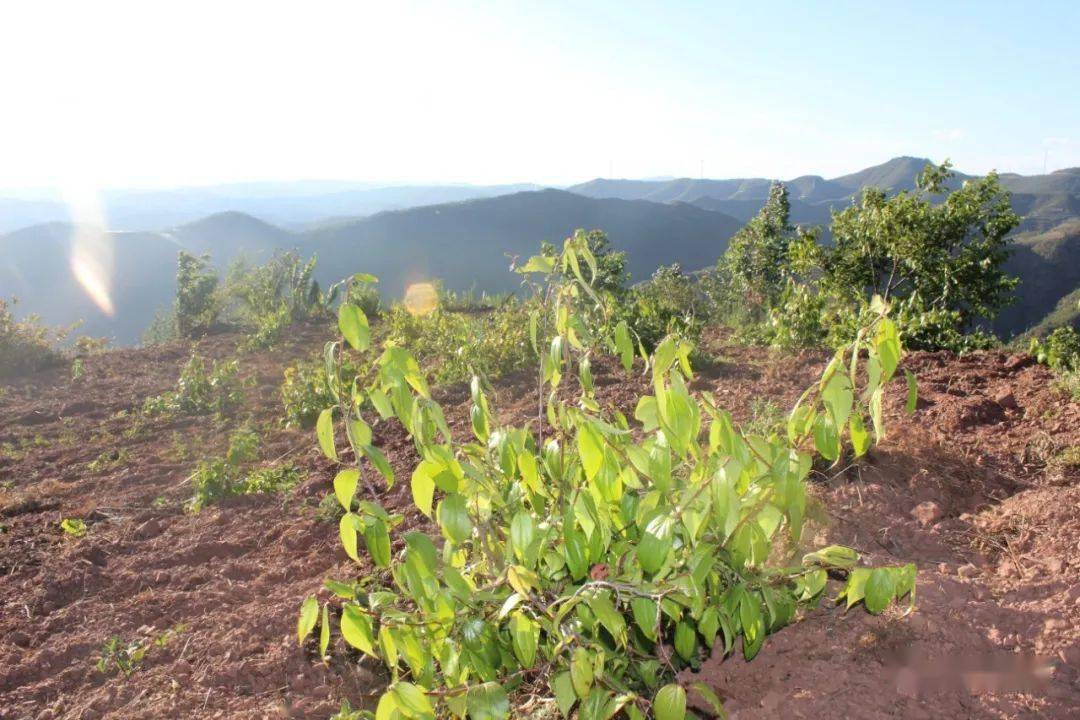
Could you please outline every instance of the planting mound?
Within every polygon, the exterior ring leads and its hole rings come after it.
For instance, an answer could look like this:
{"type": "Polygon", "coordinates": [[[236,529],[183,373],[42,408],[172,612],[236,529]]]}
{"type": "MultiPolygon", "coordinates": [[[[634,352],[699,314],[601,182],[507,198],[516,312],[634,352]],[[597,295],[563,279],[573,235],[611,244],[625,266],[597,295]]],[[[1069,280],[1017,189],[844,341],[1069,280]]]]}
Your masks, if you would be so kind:
{"type": "MultiPolygon", "coordinates": [[[[184,343],[87,357],[78,380],[63,367],[13,381],[0,391],[0,718],[327,718],[345,698],[360,707],[380,692],[385,681],[369,659],[361,662],[336,639],[328,665],[295,639],[299,602],[312,593],[326,600],[323,578],[354,573],[337,537],[336,521],[318,504],[330,490],[333,469],[318,451],[313,432],[283,428],[279,388],[284,367],[319,348],[331,329],[314,323],[296,328],[282,347],[263,353],[237,353],[240,336],[224,333],[198,342],[198,353],[217,359],[238,357],[247,400],[233,419],[143,414],[144,399],[171,390],[192,348],[184,343]],[[295,466],[302,481],[288,493],[243,495],[192,513],[185,510],[197,461],[226,453],[230,433],[243,424],[258,431],[262,466],[295,466]],[[85,535],[62,531],[63,519],[83,520],[85,535]]],[[[915,611],[901,605],[879,616],[826,604],[770,637],[755,660],[713,658],[694,678],[713,686],[733,717],[1076,717],[1080,702],[1080,407],[1055,386],[1053,375],[1027,357],[984,352],[962,358],[918,352],[904,362],[918,376],[920,399],[914,416],[904,415],[904,381],[889,388],[887,440],[862,463],[816,475],[811,544],[840,543],[856,547],[871,564],[917,563],[919,571],[915,611]]],[[[699,373],[693,389],[712,391],[740,422],[768,426],[819,376],[827,357],[819,354],[784,355],[730,344],[714,335],[709,347],[721,361],[699,373]]],[[[648,383],[604,361],[594,368],[600,401],[629,413],[648,383]]],[[[493,400],[503,420],[522,421],[536,414],[532,375],[499,380],[493,400]]],[[[394,422],[373,429],[398,477],[408,477],[416,460],[413,444],[394,422]]],[[[402,482],[389,490],[373,476],[362,482],[416,527],[427,528],[402,482]]],[[[454,433],[468,433],[468,389],[452,386],[436,391],[454,433]]]]}

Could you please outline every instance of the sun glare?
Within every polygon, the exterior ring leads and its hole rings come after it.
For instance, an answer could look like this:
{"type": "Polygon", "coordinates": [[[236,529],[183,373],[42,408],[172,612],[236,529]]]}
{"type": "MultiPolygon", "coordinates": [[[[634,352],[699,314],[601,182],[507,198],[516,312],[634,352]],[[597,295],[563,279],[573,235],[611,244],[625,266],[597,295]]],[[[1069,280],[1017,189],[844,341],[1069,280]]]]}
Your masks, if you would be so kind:
{"type": "Polygon", "coordinates": [[[113,245],[109,235],[98,194],[93,187],[82,183],[74,183],[65,188],[64,197],[70,213],[72,232],[69,263],[72,273],[85,293],[104,314],[112,318],[115,312],[112,296],[113,245]]]}
{"type": "Polygon", "coordinates": [[[403,303],[408,312],[415,316],[423,316],[429,314],[435,310],[438,304],[438,294],[431,282],[420,282],[409,285],[406,291],[403,303]]]}

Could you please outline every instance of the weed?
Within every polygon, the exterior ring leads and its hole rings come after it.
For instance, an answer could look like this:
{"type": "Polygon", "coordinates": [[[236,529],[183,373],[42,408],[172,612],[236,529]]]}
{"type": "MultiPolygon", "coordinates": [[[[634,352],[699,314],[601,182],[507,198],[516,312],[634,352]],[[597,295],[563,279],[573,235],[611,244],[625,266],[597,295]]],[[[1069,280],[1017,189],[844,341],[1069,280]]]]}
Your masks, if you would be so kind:
{"type": "Polygon", "coordinates": [[[339,710],[330,716],[329,720],[363,720],[368,716],[364,712],[358,709],[353,709],[348,700],[343,700],[339,710]]]}
{"type": "Polygon", "coordinates": [[[68,535],[76,538],[80,538],[86,535],[87,529],[85,524],[82,520],[70,518],[66,518],[61,521],[60,526],[61,530],[68,535]]]}
{"type": "Polygon", "coordinates": [[[241,428],[230,438],[230,445],[225,457],[207,459],[199,463],[192,477],[194,493],[188,504],[190,511],[197,512],[206,506],[236,495],[260,493],[281,493],[291,489],[301,480],[300,471],[291,465],[251,469],[246,469],[258,459],[259,436],[252,428],[241,428]]]}
{"type": "Polygon", "coordinates": [[[106,640],[101,649],[99,658],[96,664],[97,670],[101,673],[107,673],[111,670],[126,676],[130,675],[138,668],[149,649],[147,645],[139,641],[126,642],[117,636],[113,636],[106,640]]]}
{"type": "Polygon", "coordinates": [[[96,473],[124,466],[130,461],[130,455],[126,447],[118,449],[104,451],[94,460],[87,465],[88,471],[96,473]]]}
{"type": "Polygon", "coordinates": [[[770,400],[761,398],[754,398],[751,405],[751,419],[741,427],[745,435],[758,435],[767,437],[784,429],[785,415],[777,405],[770,400]]]}
{"type": "Polygon", "coordinates": [[[207,370],[206,360],[194,353],[181,370],[176,390],[146,400],[143,409],[147,414],[170,413],[189,415],[203,415],[212,413],[221,416],[227,415],[242,403],[244,383],[239,379],[239,363],[234,360],[220,363],[215,360],[207,370]]]}

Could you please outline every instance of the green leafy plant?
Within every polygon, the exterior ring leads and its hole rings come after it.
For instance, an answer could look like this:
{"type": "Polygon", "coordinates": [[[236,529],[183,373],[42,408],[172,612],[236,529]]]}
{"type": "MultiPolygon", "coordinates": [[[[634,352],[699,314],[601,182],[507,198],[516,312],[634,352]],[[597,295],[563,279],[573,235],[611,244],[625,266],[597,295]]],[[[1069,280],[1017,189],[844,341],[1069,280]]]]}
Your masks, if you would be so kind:
{"type": "Polygon", "coordinates": [[[222,293],[228,302],[232,317],[251,330],[244,344],[247,349],[263,349],[271,347],[279,341],[285,329],[294,322],[327,310],[338,294],[338,285],[324,295],[313,276],[317,260],[314,256],[305,262],[295,251],[282,252],[278,251],[263,265],[253,265],[243,256],[238,257],[229,268],[222,293]]]}
{"type": "Polygon", "coordinates": [[[92,461],[87,466],[88,470],[95,473],[125,465],[130,461],[130,454],[127,448],[118,448],[120,449],[106,450],[101,453],[92,461]]]}
{"type": "Polygon", "coordinates": [[[100,673],[107,673],[111,671],[127,676],[132,674],[142,662],[149,648],[147,644],[137,641],[125,642],[120,637],[114,636],[106,640],[100,651],[100,656],[95,666],[100,673]]]}
{"type": "MultiPolygon", "coordinates": [[[[329,344],[327,370],[338,401],[322,411],[315,427],[319,445],[326,457],[342,465],[332,485],[343,510],[338,532],[346,554],[365,570],[352,582],[326,581],[342,604],[338,631],[349,646],[384,663],[391,678],[374,718],[508,718],[512,692],[549,696],[564,716],[589,720],[619,716],[675,720],[687,717],[686,690],[674,681],[680,668],[698,666],[715,645],[730,654],[741,637],[742,654],[753,659],[767,635],[792,621],[800,605],[815,605],[825,593],[828,571],[849,576],[841,599],[874,612],[914,592],[915,567],[859,569],[856,551],[836,546],[790,560],[803,531],[807,479],[816,454],[835,464],[848,452],[863,456],[883,431],[881,397],[901,358],[898,331],[877,300],[878,316],[836,353],[820,380],[806,391],[788,417],[785,433],[742,434],[709,394],[690,394],[692,344],[676,336],[665,337],[649,355],[636,344],[652,380],[653,393],[639,399],[632,422],[618,412],[603,410],[595,395],[590,361],[597,352],[614,352],[628,372],[635,359],[635,343],[625,321],[613,322],[607,298],[595,287],[598,265],[587,243],[575,235],[558,255],[535,255],[517,271],[535,278],[540,304],[529,320],[530,345],[538,357],[537,418],[521,427],[500,425],[480,377],[471,381],[471,440],[454,437],[415,357],[405,347],[389,346],[378,358],[372,383],[345,385],[334,373],[344,343],[362,352],[371,343],[367,320],[356,306],[343,306],[338,314],[342,339],[329,344]],[[400,480],[376,445],[362,410],[369,405],[384,419],[396,418],[412,438],[421,459],[408,480],[414,503],[438,527],[439,543],[421,532],[405,532],[396,546],[390,533],[400,521],[372,499],[357,498],[361,465],[369,465],[391,485],[400,480]],[[577,376],[577,398],[569,397],[563,386],[571,373],[577,376]],[[356,464],[341,461],[339,438],[351,449],[356,464]]],[[[331,634],[329,608],[310,596],[303,602],[296,630],[301,643],[318,626],[320,654],[328,653],[331,634]]],[[[707,688],[697,690],[709,702],[720,703],[707,688]]]]}
{"type": "Polygon", "coordinates": [[[243,402],[243,382],[239,376],[239,363],[234,360],[220,363],[215,360],[208,369],[206,360],[198,354],[193,354],[182,368],[176,390],[145,400],[144,411],[150,413],[173,413],[187,415],[215,414],[221,416],[228,415],[243,402]]]}
{"type": "Polygon", "coordinates": [[[7,300],[0,297],[0,378],[10,377],[20,373],[31,372],[55,364],[61,360],[62,354],[56,347],[67,335],[68,329],[52,329],[44,326],[36,316],[31,316],[22,320],[15,320],[14,311],[18,301],[14,298],[7,300]]]}
{"type": "Polygon", "coordinates": [[[72,518],[66,518],[61,521],[60,526],[61,530],[68,535],[77,538],[85,536],[87,529],[84,521],[72,518]]]}
{"type": "Polygon", "coordinates": [[[508,299],[492,311],[463,313],[449,310],[440,305],[427,314],[415,314],[402,305],[396,305],[384,314],[385,329],[384,344],[388,346],[407,347],[419,363],[440,383],[467,381],[474,373],[494,377],[522,367],[529,362],[532,353],[529,346],[528,325],[529,305],[516,299],[508,299]]]}
{"type": "Polygon", "coordinates": [[[704,326],[704,321],[711,313],[709,298],[695,279],[683,273],[679,264],[658,268],[649,280],[633,287],[617,304],[617,315],[625,319],[629,327],[633,329],[646,350],[653,350],[664,337],[674,334],[696,343],[704,326]]]}
{"type": "MultiPolygon", "coordinates": [[[[323,361],[299,361],[285,369],[280,391],[285,417],[285,426],[307,429],[313,428],[321,410],[337,400],[327,379],[327,371],[323,361]]],[[[339,374],[347,384],[351,384],[358,371],[356,363],[352,357],[341,357],[336,360],[340,365],[339,374]]]]}
{"type": "Polygon", "coordinates": [[[1036,357],[1037,361],[1048,366],[1052,369],[1062,372],[1080,372],[1080,332],[1071,327],[1061,327],[1054,330],[1045,339],[1032,338],[1029,345],[1029,353],[1036,357]]]}
{"type": "Polygon", "coordinates": [[[192,338],[203,334],[216,322],[221,309],[221,302],[216,292],[218,285],[218,277],[209,264],[209,256],[197,256],[181,250],[178,255],[177,288],[173,316],[176,334],[182,338],[192,338]]]}
{"type": "Polygon", "coordinates": [[[191,478],[194,493],[188,502],[188,508],[195,513],[207,506],[237,495],[260,493],[274,494],[289,491],[301,480],[300,471],[292,465],[253,468],[249,467],[258,460],[259,436],[253,429],[244,427],[232,435],[227,453],[224,457],[201,460],[191,478]]]}
{"type": "Polygon", "coordinates": [[[129,641],[125,641],[116,635],[107,639],[99,652],[99,658],[95,665],[96,669],[103,674],[111,671],[128,676],[138,669],[148,653],[153,649],[166,647],[175,636],[186,631],[187,627],[183,624],[179,624],[154,637],[129,641]]]}

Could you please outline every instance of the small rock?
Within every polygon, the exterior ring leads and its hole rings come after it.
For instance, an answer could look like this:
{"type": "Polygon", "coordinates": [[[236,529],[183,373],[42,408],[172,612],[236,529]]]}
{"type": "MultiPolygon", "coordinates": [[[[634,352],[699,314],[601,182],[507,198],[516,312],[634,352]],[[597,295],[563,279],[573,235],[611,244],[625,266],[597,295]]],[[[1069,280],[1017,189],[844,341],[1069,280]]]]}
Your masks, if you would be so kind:
{"type": "Polygon", "coordinates": [[[973,564],[969,563],[958,568],[957,573],[960,578],[971,578],[977,576],[979,573],[979,569],[973,564]]]}
{"type": "Polygon", "coordinates": [[[150,519],[137,527],[133,533],[135,538],[142,540],[150,539],[159,535],[162,531],[161,523],[156,519],[150,519]]]}
{"type": "Polygon", "coordinates": [[[1058,557],[1048,558],[1045,564],[1048,571],[1053,574],[1060,574],[1064,568],[1064,563],[1062,559],[1058,557]]]}
{"type": "Polygon", "coordinates": [[[1004,369],[1012,371],[1017,370],[1027,366],[1033,364],[1034,359],[1031,355],[1022,353],[1020,354],[1015,354],[1006,359],[1004,363],[1004,369]]]}
{"type": "Polygon", "coordinates": [[[994,401],[1003,408],[1010,409],[1017,409],[1017,403],[1014,394],[1008,390],[1004,390],[994,395],[994,401]]]}
{"type": "Polygon", "coordinates": [[[943,514],[941,507],[935,501],[924,501],[911,510],[911,516],[922,526],[930,525],[936,522],[942,518],[943,514]]]}

